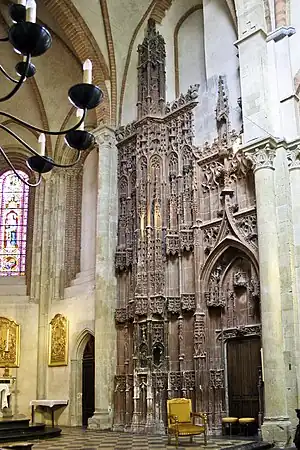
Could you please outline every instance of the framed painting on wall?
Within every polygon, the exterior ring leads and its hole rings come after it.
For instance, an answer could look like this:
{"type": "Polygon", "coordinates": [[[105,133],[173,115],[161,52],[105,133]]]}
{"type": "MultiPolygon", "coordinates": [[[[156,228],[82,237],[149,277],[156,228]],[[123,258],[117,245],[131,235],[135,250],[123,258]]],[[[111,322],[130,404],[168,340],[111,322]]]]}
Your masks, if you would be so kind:
{"type": "Polygon", "coordinates": [[[64,316],[60,314],[56,314],[50,323],[49,336],[49,359],[48,366],[64,366],[68,365],[68,345],[69,347],[68,336],[69,332],[68,327],[68,319],[64,316]]]}
{"type": "Polygon", "coordinates": [[[20,351],[20,325],[16,323],[16,322],[5,317],[0,317],[0,367],[8,368],[12,368],[19,367],[20,351]]]}

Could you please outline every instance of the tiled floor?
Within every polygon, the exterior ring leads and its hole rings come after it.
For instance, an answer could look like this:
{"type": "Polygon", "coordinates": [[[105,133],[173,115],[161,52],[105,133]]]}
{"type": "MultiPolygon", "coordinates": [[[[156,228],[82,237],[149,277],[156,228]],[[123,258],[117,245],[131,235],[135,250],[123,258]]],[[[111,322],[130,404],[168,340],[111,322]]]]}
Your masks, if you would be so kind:
{"type": "MultiPolygon", "coordinates": [[[[56,450],[61,449],[78,450],[82,449],[89,450],[142,450],[175,449],[175,445],[168,446],[166,436],[132,435],[128,433],[100,432],[78,429],[80,428],[64,428],[61,437],[38,441],[34,441],[33,450],[56,450]]],[[[244,444],[249,444],[251,441],[232,440],[209,438],[207,447],[204,449],[211,450],[216,450],[227,447],[240,446],[244,444]]],[[[203,436],[194,437],[194,443],[190,444],[187,438],[180,439],[180,450],[191,449],[199,449],[204,450],[203,440],[203,436]]]]}

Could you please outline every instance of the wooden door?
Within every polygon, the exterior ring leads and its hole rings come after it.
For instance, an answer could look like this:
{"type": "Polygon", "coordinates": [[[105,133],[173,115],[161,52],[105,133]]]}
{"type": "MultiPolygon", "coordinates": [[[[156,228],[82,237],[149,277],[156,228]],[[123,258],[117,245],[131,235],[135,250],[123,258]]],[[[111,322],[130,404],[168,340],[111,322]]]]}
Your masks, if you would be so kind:
{"type": "Polygon", "coordinates": [[[229,412],[229,416],[238,417],[252,417],[258,419],[259,407],[259,390],[258,386],[259,380],[259,373],[261,366],[260,352],[261,344],[260,338],[254,336],[253,338],[235,339],[227,342],[227,366],[228,388],[229,412]]]}
{"type": "Polygon", "coordinates": [[[95,368],[94,345],[94,337],[90,335],[90,338],[86,345],[84,352],[82,364],[82,422],[83,426],[88,426],[88,418],[92,417],[94,412],[95,404],[95,368]]]}

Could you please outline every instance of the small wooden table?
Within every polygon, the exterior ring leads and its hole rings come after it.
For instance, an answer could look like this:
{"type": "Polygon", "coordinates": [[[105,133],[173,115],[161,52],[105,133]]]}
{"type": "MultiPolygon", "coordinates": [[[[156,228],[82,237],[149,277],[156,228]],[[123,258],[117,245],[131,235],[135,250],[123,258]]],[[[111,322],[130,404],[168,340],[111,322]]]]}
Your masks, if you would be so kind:
{"type": "Polygon", "coordinates": [[[68,405],[68,400],[32,400],[31,402],[30,400],[31,412],[31,417],[32,423],[34,423],[35,407],[37,406],[41,406],[50,408],[51,410],[52,427],[54,428],[54,409],[56,406],[59,407],[68,405]]]}

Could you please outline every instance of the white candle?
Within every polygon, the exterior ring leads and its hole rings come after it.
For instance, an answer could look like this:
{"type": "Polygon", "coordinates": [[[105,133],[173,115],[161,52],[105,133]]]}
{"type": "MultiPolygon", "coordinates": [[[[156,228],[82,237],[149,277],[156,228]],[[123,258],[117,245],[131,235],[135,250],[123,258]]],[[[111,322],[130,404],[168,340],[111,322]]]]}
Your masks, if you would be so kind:
{"type": "Polygon", "coordinates": [[[42,132],[39,136],[38,140],[39,146],[39,153],[41,156],[45,156],[45,148],[46,140],[44,132],[43,134],[42,132]]]}
{"type": "Polygon", "coordinates": [[[35,23],[36,21],[36,2],[33,0],[27,0],[26,5],[26,21],[35,23]]]}
{"type": "Polygon", "coordinates": [[[26,6],[26,0],[17,0],[17,4],[22,4],[20,5],[26,6]]]}
{"type": "MultiPolygon", "coordinates": [[[[81,119],[83,117],[84,111],[80,109],[77,109],[76,111],[76,115],[77,119],[81,119]]],[[[78,130],[84,130],[84,120],[81,125],[76,129],[78,130]]],[[[77,120],[76,122],[77,124],[79,120],[77,120]]]]}
{"type": "Polygon", "coordinates": [[[93,84],[92,83],[92,62],[88,59],[84,62],[83,67],[83,83],[93,84]]]}
{"type": "Polygon", "coordinates": [[[6,339],[6,344],[5,351],[8,352],[9,350],[9,328],[7,328],[6,339]]]}

